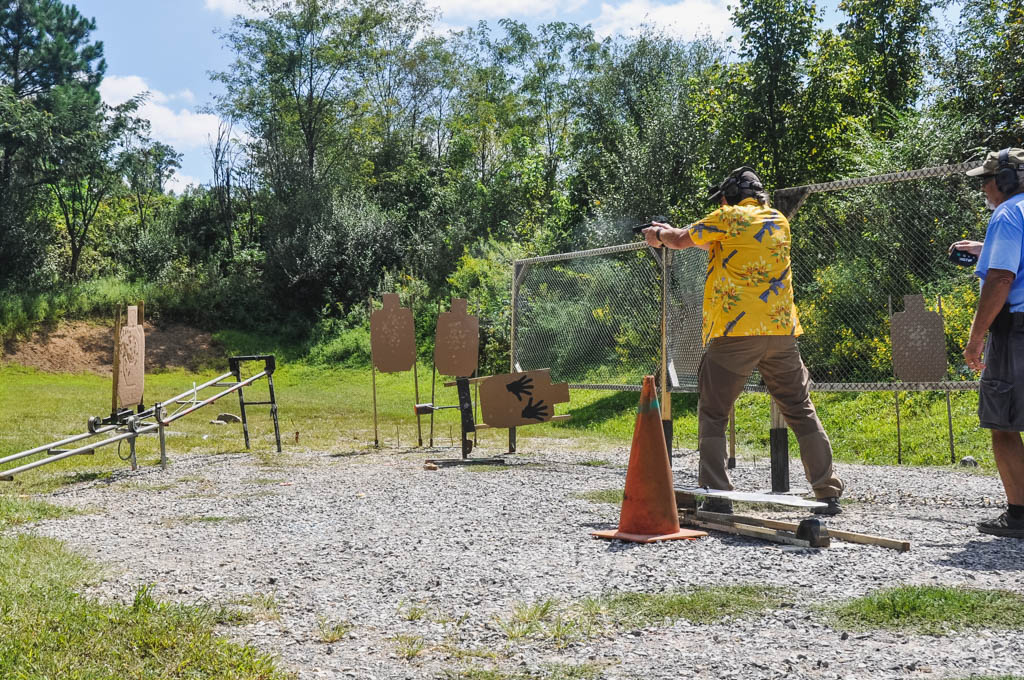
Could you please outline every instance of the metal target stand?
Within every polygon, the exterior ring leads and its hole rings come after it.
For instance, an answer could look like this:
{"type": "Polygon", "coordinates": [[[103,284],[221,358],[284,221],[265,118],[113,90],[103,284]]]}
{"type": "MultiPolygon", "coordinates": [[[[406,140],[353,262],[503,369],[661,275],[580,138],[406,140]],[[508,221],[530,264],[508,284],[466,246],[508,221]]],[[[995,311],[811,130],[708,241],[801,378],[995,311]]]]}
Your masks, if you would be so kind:
{"type": "Polygon", "coordinates": [[[484,378],[475,378],[459,377],[454,382],[444,383],[445,386],[453,386],[457,387],[458,405],[440,406],[429,403],[414,405],[417,416],[429,414],[432,416],[434,412],[447,409],[458,409],[460,414],[462,458],[428,458],[425,463],[444,467],[464,465],[501,465],[505,463],[505,459],[501,457],[479,458],[468,458],[474,447],[474,441],[469,438],[469,434],[490,427],[484,424],[475,424],[473,400],[469,384],[478,382],[484,378]]]}
{"type": "Polygon", "coordinates": [[[250,450],[250,443],[246,407],[256,405],[269,405],[274,425],[277,453],[282,452],[276,398],[272,377],[276,367],[274,355],[229,356],[230,371],[148,408],[141,406],[137,409],[115,409],[108,417],[94,416],[89,418],[85,432],[1,458],[0,465],[44,454],[45,457],[0,472],[0,481],[12,481],[18,474],[77,455],[92,455],[99,448],[124,441],[128,441],[131,470],[137,470],[136,441],[139,436],[156,433],[159,438],[161,468],[166,469],[167,463],[166,446],[166,427],[175,421],[200,409],[231,393],[238,392],[245,447],[250,450]],[[245,401],[242,389],[265,377],[268,381],[269,401],[245,401]],[[250,361],[264,361],[263,370],[245,379],[241,378],[241,363],[250,361]],[[213,387],[227,387],[211,397],[200,400],[197,393],[213,387]],[[84,441],[102,435],[110,435],[104,439],[71,449],[63,448],[71,444],[84,441]],[[166,410],[168,403],[187,406],[168,415],[166,410]]]}

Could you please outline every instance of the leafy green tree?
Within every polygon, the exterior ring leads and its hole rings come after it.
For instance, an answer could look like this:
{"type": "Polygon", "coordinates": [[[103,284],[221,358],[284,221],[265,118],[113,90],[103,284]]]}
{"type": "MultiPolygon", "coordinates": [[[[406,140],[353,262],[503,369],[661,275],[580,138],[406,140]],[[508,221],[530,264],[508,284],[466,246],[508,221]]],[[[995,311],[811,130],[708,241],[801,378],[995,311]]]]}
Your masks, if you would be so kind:
{"type": "Polygon", "coordinates": [[[759,166],[766,181],[772,186],[790,185],[796,175],[795,168],[800,162],[797,150],[804,146],[807,131],[796,131],[792,125],[804,83],[802,67],[812,48],[818,12],[811,0],[751,0],[733,9],[732,20],[741,33],[738,52],[743,61],[738,68],[739,76],[734,82],[738,106],[738,128],[748,148],[749,159],[759,166]]]}
{"type": "Polygon", "coordinates": [[[860,81],[856,90],[858,107],[847,111],[852,114],[868,114],[876,127],[884,122],[887,112],[901,112],[913,106],[917,102],[923,83],[923,48],[932,22],[931,13],[935,3],[928,0],[841,0],[838,8],[850,17],[838,27],[840,35],[849,44],[853,58],[860,71],[860,81]]]}
{"type": "Polygon", "coordinates": [[[138,127],[134,114],[140,101],[136,98],[116,107],[98,106],[88,93],[70,89],[61,89],[54,103],[54,119],[62,134],[53,144],[51,151],[42,161],[42,169],[46,182],[59,206],[70,251],[65,273],[67,280],[75,280],[78,276],[78,267],[83,253],[91,239],[90,228],[103,201],[122,185],[117,163],[126,132],[138,127]]]}
{"type": "Polygon", "coordinates": [[[968,128],[965,146],[999,147],[1024,144],[1024,89],[1019,86],[1024,80],[1024,59],[1020,47],[1024,42],[1024,7],[1016,0],[964,0],[960,8],[960,20],[956,27],[948,33],[937,66],[938,76],[936,85],[938,106],[960,118],[968,128]]]}
{"type": "Polygon", "coordinates": [[[21,280],[26,272],[38,268],[45,228],[40,217],[45,200],[44,182],[37,159],[46,154],[49,142],[64,134],[53,115],[54,101],[61,90],[74,90],[89,95],[98,103],[97,87],[105,68],[102,43],[89,40],[96,23],[82,17],[75,7],[55,0],[2,0],[0,4],[0,154],[0,288],[9,282],[21,280]]]}

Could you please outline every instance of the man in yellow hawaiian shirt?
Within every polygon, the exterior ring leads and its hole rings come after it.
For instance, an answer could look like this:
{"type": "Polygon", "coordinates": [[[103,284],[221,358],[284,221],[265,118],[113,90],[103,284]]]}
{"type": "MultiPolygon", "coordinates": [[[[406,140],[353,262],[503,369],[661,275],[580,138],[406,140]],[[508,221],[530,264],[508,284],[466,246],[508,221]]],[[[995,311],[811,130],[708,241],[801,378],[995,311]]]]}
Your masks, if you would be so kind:
{"type": "MultiPolygon", "coordinates": [[[[660,222],[643,231],[649,245],[677,249],[697,247],[710,251],[703,298],[703,335],[706,351],[699,370],[698,445],[700,456],[698,483],[709,488],[730,490],[734,488],[728,473],[725,430],[731,408],[754,369],[758,369],[765,384],[797,438],[805,473],[817,499],[828,504],[814,512],[831,515],[840,514],[839,499],[845,486],[834,471],[831,445],[809,397],[810,379],[795,340],[802,332],[793,298],[789,222],[781,212],[770,208],[762,183],[750,167],[736,169],[711,191],[710,198],[722,206],[701,220],[682,230],[660,222]]],[[[731,503],[709,498],[706,509],[731,513],[731,503]]]]}

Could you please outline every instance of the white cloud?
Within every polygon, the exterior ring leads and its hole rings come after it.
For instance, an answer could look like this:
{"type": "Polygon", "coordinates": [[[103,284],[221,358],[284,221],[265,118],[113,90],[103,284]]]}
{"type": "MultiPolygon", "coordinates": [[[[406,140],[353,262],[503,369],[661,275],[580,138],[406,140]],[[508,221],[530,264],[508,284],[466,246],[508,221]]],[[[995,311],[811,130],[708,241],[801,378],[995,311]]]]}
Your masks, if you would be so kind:
{"type": "Polygon", "coordinates": [[[195,94],[191,90],[186,88],[186,89],[180,91],[174,95],[174,98],[181,99],[189,103],[194,103],[196,99],[195,94]]]}
{"type": "Polygon", "coordinates": [[[688,39],[708,34],[719,39],[733,31],[730,19],[730,12],[724,4],[710,0],[685,0],[671,4],[661,4],[647,0],[630,0],[616,5],[602,2],[600,15],[591,22],[598,37],[620,34],[627,35],[637,32],[642,24],[646,24],[662,30],[671,35],[688,39]]]}
{"type": "Polygon", "coordinates": [[[245,0],[205,0],[205,9],[216,12],[220,12],[228,16],[242,15],[247,16],[253,16],[253,13],[245,0]]]}
{"type": "Polygon", "coordinates": [[[586,0],[427,0],[426,4],[439,10],[445,19],[461,19],[470,24],[474,24],[480,20],[516,16],[534,16],[570,13],[584,4],[586,0]]]}
{"type": "Polygon", "coordinates": [[[100,86],[100,92],[104,102],[114,107],[143,92],[149,92],[149,97],[138,110],[138,115],[150,121],[152,138],[170,145],[180,152],[205,148],[210,137],[216,135],[219,118],[212,114],[198,113],[186,108],[173,108],[168,105],[171,99],[166,94],[148,87],[144,79],[138,76],[106,76],[100,86]]]}
{"type": "Polygon", "coordinates": [[[171,191],[180,196],[189,185],[198,186],[201,184],[198,179],[190,175],[179,174],[176,170],[166,182],[165,190],[171,191]]]}

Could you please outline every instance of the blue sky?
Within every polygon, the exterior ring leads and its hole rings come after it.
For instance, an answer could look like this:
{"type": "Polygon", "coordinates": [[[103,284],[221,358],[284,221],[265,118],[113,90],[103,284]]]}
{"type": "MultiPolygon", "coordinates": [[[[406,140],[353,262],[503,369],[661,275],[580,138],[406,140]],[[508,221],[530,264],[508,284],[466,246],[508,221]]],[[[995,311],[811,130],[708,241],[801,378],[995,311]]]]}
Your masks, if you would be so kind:
{"type": "MultiPolygon", "coordinates": [[[[151,97],[140,113],[151,121],[153,138],[169,144],[184,155],[180,173],[172,180],[170,188],[179,191],[188,183],[210,182],[209,138],[216,133],[217,118],[201,109],[211,103],[217,87],[208,77],[208,72],[225,69],[232,60],[214,31],[228,29],[233,16],[246,10],[243,0],[68,0],[85,16],[95,18],[98,25],[93,37],[103,41],[108,70],[100,91],[107,104],[118,104],[140,92],[149,91],[151,97]]],[[[441,31],[509,17],[532,24],[559,20],[592,25],[599,36],[628,33],[646,22],[688,39],[699,33],[724,38],[731,29],[726,0],[426,0],[440,11],[437,29],[441,31]]]]}

